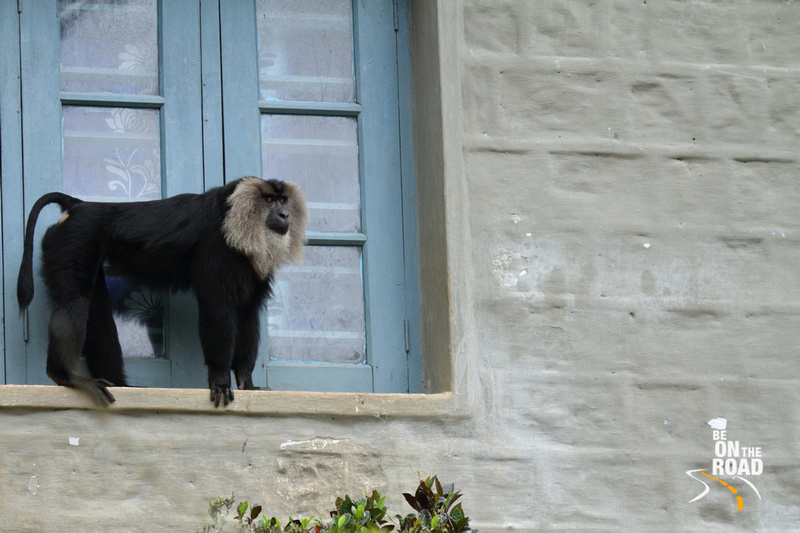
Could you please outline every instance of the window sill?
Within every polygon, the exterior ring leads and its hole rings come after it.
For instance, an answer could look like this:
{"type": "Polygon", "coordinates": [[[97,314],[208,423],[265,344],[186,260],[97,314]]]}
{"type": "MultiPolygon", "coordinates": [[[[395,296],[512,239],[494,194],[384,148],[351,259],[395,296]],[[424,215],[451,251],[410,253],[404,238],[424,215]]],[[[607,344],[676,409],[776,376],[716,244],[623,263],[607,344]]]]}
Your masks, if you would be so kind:
{"type": "Polygon", "coordinates": [[[275,391],[235,391],[235,401],[225,407],[214,408],[209,399],[209,390],[200,389],[112,388],[116,402],[106,409],[98,406],[84,393],[66,387],[39,385],[0,385],[0,409],[50,410],[77,409],[127,413],[155,412],[256,415],[267,416],[302,416],[424,418],[459,417],[460,410],[454,394],[450,392],[431,394],[382,394],[275,391]]]}

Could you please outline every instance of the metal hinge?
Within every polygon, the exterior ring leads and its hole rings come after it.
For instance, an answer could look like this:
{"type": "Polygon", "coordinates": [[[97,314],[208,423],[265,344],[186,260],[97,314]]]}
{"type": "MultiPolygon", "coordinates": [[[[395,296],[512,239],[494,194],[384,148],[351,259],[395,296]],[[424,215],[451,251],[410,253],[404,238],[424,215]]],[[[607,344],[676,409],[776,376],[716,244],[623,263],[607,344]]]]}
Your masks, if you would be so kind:
{"type": "Polygon", "coordinates": [[[405,350],[407,353],[410,352],[410,329],[409,322],[408,318],[404,318],[404,336],[405,350]]]}

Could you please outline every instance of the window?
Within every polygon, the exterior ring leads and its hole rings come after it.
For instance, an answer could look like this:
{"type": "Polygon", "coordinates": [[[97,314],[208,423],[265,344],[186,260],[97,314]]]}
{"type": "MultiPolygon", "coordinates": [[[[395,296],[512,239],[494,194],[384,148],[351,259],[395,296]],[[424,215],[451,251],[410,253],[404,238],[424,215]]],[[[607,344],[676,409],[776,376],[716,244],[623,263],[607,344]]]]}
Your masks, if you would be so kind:
{"type": "MultiPolygon", "coordinates": [[[[100,201],[138,201],[206,190],[247,174],[298,182],[306,193],[312,215],[304,264],[285,267],[275,280],[274,295],[262,315],[262,341],[254,381],[274,389],[385,392],[421,391],[415,197],[408,123],[408,43],[399,27],[406,23],[403,3],[282,0],[235,1],[77,0],[19,0],[19,15],[2,0],[2,50],[18,50],[0,61],[2,134],[5,339],[5,383],[51,383],[45,374],[48,312],[43,283],[37,279],[37,293],[26,317],[18,317],[14,291],[25,213],[39,196],[53,190],[100,201]]],[[[197,335],[197,315],[192,295],[156,293],[108,269],[106,273],[131,384],[166,387],[206,387],[206,372],[197,335]]],[[[40,216],[36,241],[58,216],[56,207],[40,216]]]]}

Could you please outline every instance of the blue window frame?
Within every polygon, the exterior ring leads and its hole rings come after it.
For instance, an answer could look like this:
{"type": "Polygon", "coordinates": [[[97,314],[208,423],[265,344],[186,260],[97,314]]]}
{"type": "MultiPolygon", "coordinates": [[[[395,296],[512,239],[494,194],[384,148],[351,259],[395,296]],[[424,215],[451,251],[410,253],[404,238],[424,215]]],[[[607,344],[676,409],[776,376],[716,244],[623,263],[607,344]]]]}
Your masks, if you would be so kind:
{"type": "MultiPolygon", "coordinates": [[[[262,341],[254,382],[274,389],[369,392],[420,392],[421,381],[415,187],[410,137],[410,77],[406,2],[363,1],[321,2],[314,13],[301,12],[292,0],[126,0],[85,4],[59,0],[0,1],[0,43],[4,52],[0,61],[4,315],[4,361],[2,383],[46,384],[47,304],[41,280],[37,280],[38,294],[26,315],[19,314],[14,295],[25,215],[39,195],[55,190],[107,200],[164,197],[186,192],[201,192],[246,174],[297,181],[305,189],[312,213],[305,264],[285,268],[276,280],[275,296],[262,315],[262,341]]],[[[206,387],[206,372],[197,335],[197,315],[193,296],[186,294],[158,295],[107,271],[108,282],[119,289],[117,322],[127,319],[131,323],[126,365],[132,384],[165,387],[206,387]]],[[[43,211],[36,242],[59,213],[43,211]]]]}

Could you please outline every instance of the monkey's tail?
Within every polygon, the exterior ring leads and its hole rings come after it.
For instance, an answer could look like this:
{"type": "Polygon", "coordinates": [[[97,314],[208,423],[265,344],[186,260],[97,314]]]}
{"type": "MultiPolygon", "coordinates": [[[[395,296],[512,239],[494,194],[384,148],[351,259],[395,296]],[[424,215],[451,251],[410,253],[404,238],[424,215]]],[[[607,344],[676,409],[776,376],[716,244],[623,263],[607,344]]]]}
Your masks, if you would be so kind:
{"type": "Polygon", "coordinates": [[[49,204],[56,203],[61,207],[62,211],[68,211],[74,206],[83,201],[62,193],[55,192],[46,194],[37,200],[33,206],[29,215],[26,227],[24,245],[23,256],[18,276],[17,297],[20,311],[25,310],[33,299],[34,292],[33,275],[33,265],[34,231],[40,211],[49,204]]]}

